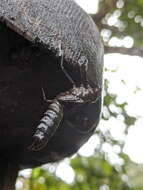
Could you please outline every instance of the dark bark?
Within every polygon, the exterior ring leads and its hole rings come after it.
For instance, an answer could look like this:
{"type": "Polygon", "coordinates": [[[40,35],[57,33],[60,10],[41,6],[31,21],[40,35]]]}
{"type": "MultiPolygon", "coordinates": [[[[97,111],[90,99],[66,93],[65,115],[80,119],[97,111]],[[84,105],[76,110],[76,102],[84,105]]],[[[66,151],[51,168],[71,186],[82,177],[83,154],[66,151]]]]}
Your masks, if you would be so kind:
{"type": "Polygon", "coordinates": [[[109,26],[108,24],[98,23],[98,25],[97,25],[100,31],[103,29],[106,29],[111,31],[113,35],[114,34],[115,34],[122,37],[122,36],[126,36],[129,35],[125,32],[120,30],[118,27],[114,26],[109,26]]]}
{"type": "Polygon", "coordinates": [[[127,55],[136,56],[138,56],[143,57],[143,47],[134,47],[130,48],[120,47],[113,47],[105,46],[105,53],[119,53],[127,55]]]}

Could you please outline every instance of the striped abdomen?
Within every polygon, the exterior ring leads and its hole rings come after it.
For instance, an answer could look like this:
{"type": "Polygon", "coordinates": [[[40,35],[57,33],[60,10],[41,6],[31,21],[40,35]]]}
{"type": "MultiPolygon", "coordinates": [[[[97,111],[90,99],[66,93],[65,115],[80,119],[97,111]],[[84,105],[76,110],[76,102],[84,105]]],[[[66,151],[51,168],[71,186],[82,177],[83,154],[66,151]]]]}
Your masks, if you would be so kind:
{"type": "Polygon", "coordinates": [[[50,139],[54,134],[59,126],[60,123],[63,117],[63,108],[61,104],[56,100],[54,100],[53,103],[50,104],[48,110],[44,113],[44,117],[40,120],[40,124],[39,124],[33,137],[35,139],[33,143],[29,148],[31,150],[38,151],[44,148],[47,144],[50,139]]]}

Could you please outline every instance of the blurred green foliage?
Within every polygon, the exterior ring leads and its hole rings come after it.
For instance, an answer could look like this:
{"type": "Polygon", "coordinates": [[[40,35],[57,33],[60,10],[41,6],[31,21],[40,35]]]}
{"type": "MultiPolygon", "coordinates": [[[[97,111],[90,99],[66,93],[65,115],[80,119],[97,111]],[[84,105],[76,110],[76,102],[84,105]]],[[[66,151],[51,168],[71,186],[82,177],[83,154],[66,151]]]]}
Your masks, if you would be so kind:
{"type": "Polygon", "coordinates": [[[99,0],[99,9],[97,14],[92,16],[98,27],[101,33],[102,38],[105,45],[106,46],[105,51],[106,53],[117,52],[126,54],[143,56],[142,53],[142,48],[143,42],[142,38],[143,26],[143,10],[142,12],[143,6],[143,1],[141,0],[99,0]],[[131,48],[132,47],[137,49],[133,49],[133,53],[130,49],[130,51],[126,51],[125,49],[117,49],[110,48],[113,47],[121,47],[123,48],[124,46],[123,44],[119,42],[115,45],[116,44],[111,44],[111,40],[115,38],[120,40],[124,40],[126,37],[130,37],[133,41],[132,45],[127,46],[127,48],[131,48]],[[138,52],[141,51],[141,53],[138,52]]]}
{"type": "MultiPolygon", "coordinates": [[[[82,156],[78,154],[73,158],[69,160],[69,166],[73,169],[75,174],[74,179],[72,183],[68,183],[64,181],[57,175],[56,170],[59,164],[53,165],[54,170],[50,170],[50,166],[33,169],[30,177],[26,178],[20,175],[18,180],[22,185],[16,189],[19,190],[64,190],[72,190],[70,189],[79,190],[142,190],[143,184],[141,176],[142,176],[143,166],[133,163],[123,151],[124,142],[121,141],[114,138],[107,129],[105,133],[98,128],[95,134],[99,136],[100,142],[96,148],[94,155],[87,157],[82,156]],[[108,154],[103,148],[106,143],[110,144],[112,148],[116,145],[120,146],[120,151],[116,155],[120,162],[118,163],[112,163],[108,154]]],[[[104,44],[110,48],[109,43],[112,37],[116,37],[120,39],[124,39],[124,37],[129,36],[133,39],[134,43],[133,46],[138,52],[138,47],[142,46],[143,42],[142,38],[143,22],[143,0],[99,0],[99,10],[97,14],[92,16],[94,20],[97,24],[101,32],[104,44]]],[[[104,103],[102,121],[107,122],[111,117],[116,118],[120,115],[124,118],[123,121],[126,127],[125,131],[125,135],[126,135],[130,126],[135,124],[137,118],[132,116],[128,115],[125,108],[128,102],[121,103],[123,104],[118,104],[116,100],[118,94],[111,94],[108,88],[109,82],[106,78],[105,80],[104,103]],[[115,106],[119,112],[111,110],[110,107],[111,104],[115,106]]],[[[109,72],[106,68],[105,72],[109,72]]],[[[61,173],[63,172],[61,169],[61,173]]]]}
{"type": "Polygon", "coordinates": [[[95,190],[102,189],[104,190],[109,189],[113,190],[117,189],[122,190],[128,190],[128,189],[132,190],[135,189],[131,187],[128,180],[125,180],[126,176],[126,169],[123,167],[112,166],[105,158],[105,157],[102,153],[101,155],[89,157],[89,158],[78,156],[70,161],[71,166],[74,170],[76,175],[75,176],[74,182],[70,184],[68,184],[62,181],[55,175],[51,173],[44,169],[40,168],[34,169],[30,178],[26,180],[24,186],[21,190],[49,190],[47,189],[54,190],[73,190],[71,189],[80,190],[89,190],[93,189],[95,190]]]}

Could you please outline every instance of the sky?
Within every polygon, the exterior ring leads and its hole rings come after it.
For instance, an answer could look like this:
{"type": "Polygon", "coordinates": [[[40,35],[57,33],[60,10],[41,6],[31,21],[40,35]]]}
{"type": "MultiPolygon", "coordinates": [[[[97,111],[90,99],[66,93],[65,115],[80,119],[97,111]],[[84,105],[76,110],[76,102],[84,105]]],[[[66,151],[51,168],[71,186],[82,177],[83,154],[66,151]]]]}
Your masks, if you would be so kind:
{"type": "MultiPolygon", "coordinates": [[[[143,129],[142,125],[143,123],[143,107],[141,103],[143,95],[143,77],[142,73],[143,69],[143,59],[139,57],[135,56],[130,56],[118,54],[109,54],[105,55],[104,62],[105,68],[111,71],[111,72],[104,72],[104,78],[109,80],[109,92],[118,95],[116,100],[118,104],[122,103],[127,102],[128,104],[125,109],[129,115],[138,118],[135,125],[131,126],[126,137],[124,133],[126,127],[124,123],[124,119],[120,113],[120,110],[113,105],[110,106],[110,110],[114,111],[118,114],[118,118],[110,117],[108,121],[101,120],[99,127],[102,132],[105,133],[109,130],[114,139],[121,141],[125,141],[124,152],[130,156],[131,160],[137,163],[143,163],[143,149],[141,148],[143,144],[143,137],[142,139],[143,129]],[[112,71],[117,71],[113,73],[112,71]]],[[[93,153],[95,148],[99,142],[98,136],[91,138],[88,143],[81,148],[80,153],[85,156],[91,156],[93,153]]],[[[114,147],[106,143],[104,150],[109,152],[113,164],[119,161],[114,154],[114,147]]],[[[103,109],[103,114],[105,111],[103,107],[103,109]]],[[[117,145],[116,148],[117,151],[117,145]]]]}
{"type": "MultiPolygon", "coordinates": [[[[143,163],[143,150],[141,147],[143,144],[143,137],[142,139],[143,129],[142,125],[143,121],[143,107],[141,103],[142,103],[143,91],[143,82],[142,84],[143,78],[142,72],[143,70],[143,59],[139,57],[135,56],[130,56],[118,54],[108,54],[110,55],[105,55],[105,67],[112,70],[117,70],[116,72],[106,73],[105,72],[105,76],[109,81],[109,91],[112,93],[118,94],[117,101],[119,103],[127,102],[126,110],[129,115],[138,118],[134,126],[131,126],[126,137],[123,134],[125,127],[119,112],[117,109],[119,119],[117,120],[110,118],[107,124],[109,125],[108,128],[113,136],[118,140],[124,140],[125,142],[124,152],[128,154],[133,161],[139,163],[143,163]]],[[[115,109],[114,107],[110,109],[115,109]]]]}
{"type": "MultiPolygon", "coordinates": [[[[119,114],[118,121],[114,118],[110,118],[108,122],[108,127],[102,120],[99,127],[103,130],[108,129],[114,137],[118,140],[124,140],[125,142],[124,152],[128,154],[131,159],[135,162],[139,163],[143,163],[143,149],[139,148],[143,146],[143,137],[142,139],[143,129],[142,125],[143,121],[143,108],[141,105],[143,94],[143,77],[142,73],[143,69],[143,59],[139,57],[117,54],[110,54],[105,56],[105,64],[104,62],[105,68],[112,70],[116,70],[116,72],[107,72],[103,76],[109,80],[109,91],[112,93],[118,94],[117,100],[119,104],[125,101],[129,103],[126,107],[126,110],[129,115],[139,118],[135,124],[135,125],[130,127],[128,134],[125,139],[124,133],[125,127],[123,122],[123,118],[119,114]],[[136,89],[138,91],[135,93],[136,89]],[[104,129],[104,124],[106,126],[104,129]]],[[[75,0],[83,9],[89,13],[93,13],[97,11],[98,0],[75,0]]],[[[119,44],[129,48],[133,45],[133,40],[128,36],[120,42],[117,38],[113,38],[110,42],[112,45],[119,44]]],[[[111,109],[116,109],[114,105],[111,105],[111,109]]],[[[89,147],[88,148],[88,155],[90,150],[89,147]]],[[[93,146],[90,151],[93,152],[93,146]]],[[[85,154],[85,149],[83,147],[84,151],[85,154]]],[[[117,18],[113,18],[113,20],[117,18]]],[[[91,144],[91,142],[88,143],[91,144]]]]}
{"type": "Polygon", "coordinates": [[[97,11],[98,7],[97,9],[98,1],[99,0],[75,0],[85,11],[89,13],[93,13],[97,12],[97,11]]]}
{"type": "MultiPolygon", "coordinates": [[[[117,100],[119,104],[127,100],[128,104],[126,107],[126,110],[129,115],[134,116],[138,118],[134,126],[131,126],[126,137],[124,136],[125,125],[123,121],[123,117],[120,114],[120,110],[116,110],[115,106],[111,104],[110,109],[115,110],[119,113],[117,119],[112,117],[106,122],[102,120],[99,125],[100,130],[104,133],[109,130],[114,138],[118,140],[125,140],[124,152],[129,155],[132,161],[139,163],[143,163],[143,148],[142,150],[143,142],[143,137],[142,139],[143,129],[142,125],[143,123],[143,108],[142,104],[143,90],[143,73],[142,75],[143,67],[143,59],[139,57],[133,56],[133,57],[125,55],[117,54],[109,54],[105,56],[105,67],[112,71],[112,70],[116,70],[116,72],[107,72],[103,76],[109,80],[109,91],[112,93],[118,94],[117,100]]],[[[69,168],[68,159],[59,165],[57,169],[56,174],[62,179],[68,183],[72,182],[74,178],[74,172],[70,166],[69,168]],[[64,173],[68,173],[68,176],[64,174],[64,173]],[[64,172],[61,172],[61,167],[64,172]]],[[[94,134],[90,139],[79,151],[80,154],[87,157],[93,155],[95,147],[98,145],[100,140],[98,136],[94,134]]],[[[120,148],[118,145],[114,145],[114,147],[107,143],[104,143],[103,150],[107,152],[109,156],[111,163],[115,164],[119,163],[122,164],[122,160],[116,155],[120,152],[120,148]]],[[[79,5],[89,13],[96,13],[97,9],[98,0],[75,0],[79,5]]],[[[124,46],[128,47],[132,46],[132,39],[128,37],[122,41],[118,42],[118,44],[122,42],[124,46]]],[[[31,170],[29,169],[21,172],[22,175],[29,177],[31,170]]],[[[117,43],[117,39],[112,39],[111,44],[117,43]]],[[[20,184],[20,181],[16,182],[20,184]]]]}

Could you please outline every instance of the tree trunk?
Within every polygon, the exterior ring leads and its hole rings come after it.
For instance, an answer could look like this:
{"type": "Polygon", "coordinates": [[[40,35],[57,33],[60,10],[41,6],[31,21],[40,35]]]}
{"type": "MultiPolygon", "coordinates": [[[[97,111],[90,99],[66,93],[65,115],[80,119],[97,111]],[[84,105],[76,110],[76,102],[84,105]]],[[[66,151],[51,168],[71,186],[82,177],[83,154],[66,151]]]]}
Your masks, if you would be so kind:
{"type": "Polygon", "coordinates": [[[15,190],[15,184],[18,174],[19,169],[18,168],[17,166],[13,165],[12,164],[0,159],[0,190],[15,190]]]}

